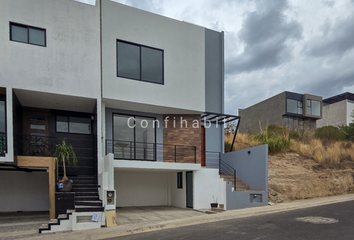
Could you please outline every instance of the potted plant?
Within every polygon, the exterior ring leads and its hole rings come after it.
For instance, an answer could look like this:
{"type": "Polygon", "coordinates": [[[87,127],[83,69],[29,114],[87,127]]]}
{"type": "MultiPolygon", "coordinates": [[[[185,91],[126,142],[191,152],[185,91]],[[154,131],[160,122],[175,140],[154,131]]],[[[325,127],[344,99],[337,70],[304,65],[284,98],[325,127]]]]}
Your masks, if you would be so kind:
{"type": "Polygon", "coordinates": [[[217,208],[218,206],[218,198],[216,197],[215,199],[214,196],[212,196],[213,198],[213,203],[210,203],[212,209],[213,208],[217,208]]]}
{"type": "Polygon", "coordinates": [[[64,192],[70,192],[72,187],[72,183],[73,181],[69,179],[66,175],[66,164],[69,165],[75,166],[77,162],[77,158],[73,148],[71,144],[66,144],[65,140],[63,140],[62,143],[56,145],[55,147],[55,151],[53,155],[57,160],[57,167],[59,164],[63,166],[63,177],[62,179],[58,181],[58,187],[59,191],[64,192]]]}

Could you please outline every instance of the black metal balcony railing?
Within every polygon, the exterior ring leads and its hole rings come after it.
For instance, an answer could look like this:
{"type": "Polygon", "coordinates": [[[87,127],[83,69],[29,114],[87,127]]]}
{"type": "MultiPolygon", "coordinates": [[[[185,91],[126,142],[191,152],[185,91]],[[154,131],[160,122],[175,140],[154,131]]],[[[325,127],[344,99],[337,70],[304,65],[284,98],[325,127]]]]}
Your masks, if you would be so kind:
{"type": "Polygon", "coordinates": [[[196,146],[177,145],[156,143],[140,142],[129,141],[113,140],[106,140],[106,154],[113,153],[115,159],[151,161],[155,161],[159,160],[167,162],[174,162],[193,163],[197,163],[196,146]]]}
{"type": "Polygon", "coordinates": [[[18,135],[14,137],[14,145],[15,155],[24,156],[51,156],[53,153],[53,148],[58,141],[57,138],[53,137],[46,136],[30,135],[18,135]]]}
{"type": "Polygon", "coordinates": [[[7,137],[6,133],[2,132],[0,132],[0,156],[5,156],[5,153],[7,153],[7,137]]]}
{"type": "Polygon", "coordinates": [[[235,169],[231,166],[222,160],[220,158],[219,163],[219,174],[224,176],[222,177],[224,177],[226,181],[230,181],[233,182],[234,191],[236,191],[236,169],[235,169]]]}

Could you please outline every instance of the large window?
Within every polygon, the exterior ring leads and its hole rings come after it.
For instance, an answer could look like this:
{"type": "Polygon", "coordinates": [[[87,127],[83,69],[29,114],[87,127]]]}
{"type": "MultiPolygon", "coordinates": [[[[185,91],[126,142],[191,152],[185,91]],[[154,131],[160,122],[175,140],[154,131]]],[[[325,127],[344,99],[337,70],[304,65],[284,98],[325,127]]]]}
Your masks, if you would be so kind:
{"type": "Polygon", "coordinates": [[[287,113],[301,114],[302,116],[303,110],[303,102],[301,101],[291,99],[287,99],[287,113]]]}
{"type": "Polygon", "coordinates": [[[89,118],[80,117],[64,116],[57,116],[56,119],[56,132],[67,133],[87,134],[91,134],[91,119],[89,118]]]}
{"type": "Polygon", "coordinates": [[[114,125],[113,134],[114,132],[113,141],[113,145],[114,157],[118,159],[126,159],[149,160],[155,160],[156,153],[155,130],[155,118],[129,115],[117,114],[113,114],[113,121],[114,125]]]}
{"type": "Polygon", "coordinates": [[[19,24],[11,23],[10,24],[10,40],[14,41],[19,42],[37,45],[42,46],[46,46],[46,31],[47,30],[34,27],[19,24]]]}
{"type": "Polygon", "coordinates": [[[144,81],[162,84],[164,83],[163,72],[163,50],[153,48],[131,43],[126,42],[117,40],[117,76],[127,78],[144,81]]]}
{"type": "Polygon", "coordinates": [[[321,105],[320,101],[312,100],[308,99],[307,102],[307,115],[321,116],[321,105]]]}

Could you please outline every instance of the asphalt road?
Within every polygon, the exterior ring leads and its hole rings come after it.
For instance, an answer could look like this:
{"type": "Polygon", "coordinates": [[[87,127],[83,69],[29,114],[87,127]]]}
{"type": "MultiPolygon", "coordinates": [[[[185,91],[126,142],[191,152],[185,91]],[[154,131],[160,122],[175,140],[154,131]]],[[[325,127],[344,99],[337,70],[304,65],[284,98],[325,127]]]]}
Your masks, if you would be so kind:
{"type": "MultiPolygon", "coordinates": [[[[108,239],[130,240],[134,239],[155,240],[191,239],[195,240],[214,239],[218,240],[253,239],[269,239],[273,240],[296,239],[320,239],[322,240],[333,239],[337,240],[354,239],[354,201],[339,203],[310,208],[279,213],[229,220],[178,228],[162,230],[108,239]],[[321,217],[316,223],[300,221],[298,218],[303,218],[305,217],[321,217]],[[326,222],[319,225],[318,221],[326,222]]],[[[317,220],[312,218],[308,220],[317,220]]]]}

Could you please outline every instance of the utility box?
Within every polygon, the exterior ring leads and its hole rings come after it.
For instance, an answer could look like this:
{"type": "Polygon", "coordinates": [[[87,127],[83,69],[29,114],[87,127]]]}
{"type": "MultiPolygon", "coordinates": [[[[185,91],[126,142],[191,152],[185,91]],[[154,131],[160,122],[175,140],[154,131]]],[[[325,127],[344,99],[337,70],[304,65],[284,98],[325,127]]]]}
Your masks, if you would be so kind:
{"type": "Polygon", "coordinates": [[[105,210],[111,210],[116,209],[116,191],[114,190],[105,190],[104,198],[105,210]]]}
{"type": "Polygon", "coordinates": [[[262,194],[250,194],[250,203],[262,203],[262,194]]]}

